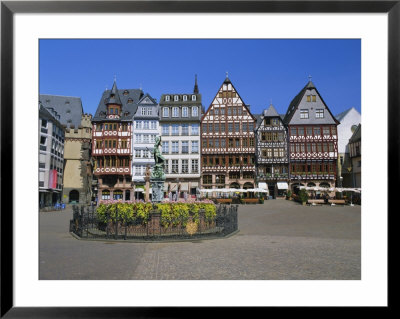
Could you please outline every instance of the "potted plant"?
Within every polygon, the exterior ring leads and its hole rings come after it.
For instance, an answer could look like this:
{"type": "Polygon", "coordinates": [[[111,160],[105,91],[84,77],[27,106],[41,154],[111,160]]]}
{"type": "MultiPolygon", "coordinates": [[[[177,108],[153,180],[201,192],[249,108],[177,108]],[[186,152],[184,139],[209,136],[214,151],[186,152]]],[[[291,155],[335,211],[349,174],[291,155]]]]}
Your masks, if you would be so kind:
{"type": "Polygon", "coordinates": [[[261,195],[259,197],[259,202],[260,204],[264,204],[264,197],[265,196],[261,195]]]}
{"type": "Polygon", "coordinates": [[[299,192],[298,196],[300,201],[303,204],[301,205],[306,205],[308,198],[308,194],[306,190],[305,189],[301,189],[299,192]]]}
{"type": "Polygon", "coordinates": [[[286,199],[289,200],[291,199],[292,194],[291,190],[288,190],[286,194],[286,199]]]}

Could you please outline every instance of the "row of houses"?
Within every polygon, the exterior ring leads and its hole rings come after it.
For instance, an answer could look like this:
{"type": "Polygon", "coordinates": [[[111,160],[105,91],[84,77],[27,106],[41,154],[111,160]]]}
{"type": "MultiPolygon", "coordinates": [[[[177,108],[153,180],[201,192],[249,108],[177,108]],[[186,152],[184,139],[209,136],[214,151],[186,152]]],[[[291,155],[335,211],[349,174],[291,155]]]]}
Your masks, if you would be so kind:
{"type": "Polygon", "coordinates": [[[296,191],[298,186],[350,186],[359,187],[360,180],[357,175],[361,168],[361,160],[354,162],[354,158],[360,157],[360,114],[353,108],[334,116],[311,80],[294,97],[285,114],[279,114],[271,103],[261,114],[253,114],[227,75],[208,108],[204,108],[196,77],[193,91],[183,94],[168,93],[162,94],[159,101],[141,89],[118,89],[115,79],[111,90],[104,90],[94,116],[84,113],[80,99],[50,95],[40,95],[40,136],[39,185],[41,202],[58,201],[69,202],[87,202],[94,199],[100,200],[115,199],[127,200],[144,199],[146,184],[146,175],[154,163],[153,148],[156,135],[162,137],[162,153],[166,160],[165,167],[166,180],[164,185],[165,195],[181,197],[194,196],[203,188],[266,188],[273,198],[281,196],[289,189],[296,191]],[[43,133],[45,123],[53,122],[58,129],[58,134],[43,133]],[[52,111],[55,120],[49,120],[52,111]],[[351,143],[358,143],[357,150],[351,143]],[[49,139],[44,142],[43,136],[49,139]]]}

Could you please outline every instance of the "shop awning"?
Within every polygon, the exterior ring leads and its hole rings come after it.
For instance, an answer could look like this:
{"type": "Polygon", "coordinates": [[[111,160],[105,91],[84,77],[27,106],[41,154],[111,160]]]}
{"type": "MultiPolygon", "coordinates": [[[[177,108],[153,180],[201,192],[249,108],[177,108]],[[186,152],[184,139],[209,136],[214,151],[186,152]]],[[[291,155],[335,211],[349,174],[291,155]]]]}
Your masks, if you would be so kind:
{"type": "Polygon", "coordinates": [[[288,189],[288,185],[287,182],[277,182],[277,188],[280,189],[288,189]]]}
{"type": "Polygon", "coordinates": [[[268,190],[268,187],[266,183],[264,182],[260,182],[258,185],[258,187],[264,189],[268,190]]]}

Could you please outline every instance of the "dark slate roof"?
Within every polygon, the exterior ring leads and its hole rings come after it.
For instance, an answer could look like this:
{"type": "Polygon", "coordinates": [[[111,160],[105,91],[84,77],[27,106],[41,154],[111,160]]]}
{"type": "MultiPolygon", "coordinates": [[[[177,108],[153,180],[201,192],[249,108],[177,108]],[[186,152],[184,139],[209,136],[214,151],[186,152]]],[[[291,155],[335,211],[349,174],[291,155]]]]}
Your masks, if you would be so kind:
{"type": "Polygon", "coordinates": [[[261,124],[263,119],[263,115],[261,114],[254,114],[252,115],[256,118],[256,122],[255,129],[257,130],[260,125],[261,124]]]}
{"type": "Polygon", "coordinates": [[[63,127],[59,120],[60,120],[60,116],[56,111],[52,111],[44,107],[40,101],[39,104],[39,116],[40,118],[44,118],[48,120],[52,121],[58,125],[56,126],[63,127]]]}
{"type": "Polygon", "coordinates": [[[113,86],[111,90],[107,101],[106,104],[113,104],[122,105],[118,92],[117,85],[116,86],[116,81],[114,81],[113,86]]]}
{"type": "Polygon", "coordinates": [[[83,112],[81,98],[77,97],[62,96],[56,95],[40,94],[39,99],[40,102],[45,108],[49,108],[50,112],[55,111],[60,115],[60,123],[69,127],[73,125],[77,128],[81,124],[81,120],[83,112]]]}
{"type": "Polygon", "coordinates": [[[279,117],[279,115],[276,110],[272,104],[270,104],[269,108],[264,110],[263,113],[264,117],[279,117]]]}
{"type": "MultiPolygon", "coordinates": [[[[121,117],[119,120],[125,121],[129,120],[129,121],[133,120],[133,117],[136,112],[138,104],[141,99],[144,95],[143,91],[140,89],[119,89],[116,91],[120,101],[120,105],[122,105],[121,113],[121,117]]],[[[103,93],[98,106],[95,114],[92,120],[93,122],[106,120],[109,121],[106,117],[107,108],[106,103],[108,103],[108,99],[110,95],[111,90],[105,90],[103,93]]]]}
{"type": "Polygon", "coordinates": [[[353,134],[349,140],[349,143],[353,143],[361,140],[361,124],[359,124],[355,130],[353,134]]]}
{"type": "MultiPolygon", "coordinates": [[[[324,101],[321,95],[313,83],[313,82],[309,81],[299,93],[294,97],[289,106],[284,118],[284,122],[286,125],[293,124],[292,120],[293,116],[296,112],[301,102],[304,108],[308,109],[308,104],[302,103],[302,102],[303,98],[307,91],[312,91],[314,90],[321,101],[317,102],[318,104],[312,106],[315,107],[324,107],[328,112],[330,116],[324,116],[324,118],[316,120],[316,119],[310,117],[309,121],[301,121],[302,124],[341,124],[333,115],[327,105],[324,101]]],[[[301,124],[296,122],[296,118],[294,124],[301,124]]]]}

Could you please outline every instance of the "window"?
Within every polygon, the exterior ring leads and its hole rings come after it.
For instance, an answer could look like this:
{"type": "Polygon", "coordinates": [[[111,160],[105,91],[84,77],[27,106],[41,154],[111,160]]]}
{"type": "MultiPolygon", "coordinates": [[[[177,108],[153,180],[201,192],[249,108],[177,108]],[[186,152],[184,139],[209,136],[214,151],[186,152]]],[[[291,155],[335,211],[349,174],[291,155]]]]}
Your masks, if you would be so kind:
{"type": "Polygon", "coordinates": [[[279,157],[284,157],[285,155],[284,148],[279,148],[279,157]]]}
{"type": "Polygon", "coordinates": [[[192,159],[191,162],[191,173],[198,173],[198,165],[199,167],[198,159],[192,159]]]}
{"type": "Polygon", "coordinates": [[[182,107],[182,117],[188,117],[188,107],[182,107]]]}
{"type": "Polygon", "coordinates": [[[307,102],[311,102],[311,95],[307,95],[307,102]]]}
{"type": "Polygon", "coordinates": [[[197,141],[192,141],[191,146],[192,150],[190,151],[193,153],[199,153],[199,142],[197,141]]]}
{"type": "Polygon", "coordinates": [[[219,148],[219,139],[215,139],[214,143],[214,147],[217,148],[219,148]]]}
{"type": "Polygon", "coordinates": [[[219,114],[219,108],[215,108],[214,110],[214,114],[217,115],[219,114]]]}
{"type": "Polygon", "coordinates": [[[153,145],[155,142],[156,135],[155,134],[151,134],[150,137],[150,141],[153,145]]]}
{"type": "Polygon", "coordinates": [[[185,136],[189,135],[189,128],[188,124],[182,124],[182,131],[181,135],[185,135],[185,136]]]}
{"type": "Polygon", "coordinates": [[[214,126],[214,131],[215,133],[219,133],[219,129],[220,125],[219,123],[215,123],[214,126]]]}
{"type": "Polygon", "coordinates": [[[135,124],[137,125],[135,125],[136,129],[141,129],[142,127],[142,122],[140,121],[136,121],[136,123],[135,124]]]}
{"type": "Polygon", "coordinates": [[[149,129],[149,121],[143,121],[144,127],[143,125],[143,129],[149,129]]]}
{"type": "Polygon", "coordinates": [[[203,178],[203,184],[212,184],[212,175],[204,175],[203,178]]]}
{"type": "Polygon", "coordinates": [[[198,115],[198,107],[197,106],[193,106],[192,109],[192,117],[197,117],[198,115]]]}
{"type": "Polygon", "coordinates": [[[235,139],[235,147],[238,148],[240,147],[240,139],[235,139]]]}
{"type": "Polygon", "coordinates": [[[183,101],[187,101],[187,95],[183,95],[183,101]]]}
{"type": "Polygon", "coordinates": [[[40,143],[42,145],[46,145],[46,140],[48,139],[44,136],[41,136],[40,143]]]}
{"type": "Polygon", "coordinates": [[[247,132],[248,130],[248,123],[247,122],[243,122],[242,125],[242,130],[243,132],[247,132]]]}
{"type": "Polygon", "coordinates": [[[41,124],[41,125],[43,128],[47,128],[48,121],[44,119],[42,119],[41,124]]]}
{"type": "Polygon", "coordinates": [[[169,135],[169,125],[162,125],[162,135],[167,136],[169,135]]]}
{"type": "Polygon", "coordinates": [[[177,95],[174,96],[174,101],[178,101],[179,100],[179,96],[177,95]]]}
{"type": "Polygon", "coordinates": [[[316,116],[314,117],[319,118],[324,118],[324,110],[322,109],[316,109],[316,116]]]}
{"type": "Polygon", "coordinates": [[[172,141],[172,153],[179,153],[179,142],[177,141],[172,141]]]}
{"type": "Polygon", "coordinates": [[[248,147],[248,140],[249,139],[246,138],[242,139],[243,148],[244,147],[248,147]]]}
{"type": "Polygon", "coordinates": [[[254,123],[250,123],[248,124],[249,128],[249,131],[252,132],[254,131],[254,123]]]}
{"type": "Polygon", "coordinates": [[[239,134],[240,130],[240,123],[235,123],[235,132],[238,132],[239,134]]]}
{"type": "Polygon", "coordinates": [[[330,135],[330,128],[329,127],[325,127],[324,125],[323,130],[323,135],[330,135]]]}
{"type": "Polygon", "coordinates": [[[277,126],[279,125],[279,120],[277,118],[273,118],[272,121],[272,125],[277,126]]]}
{"type": "Polygon", "coordinates": [[[216,184],[225,184],[225,175],[216,175],[216,184]]]}
{"type": "Polygon", "coordinates": [[[309,114],[308,110],[302,109],[300,111],[300,118],[303,119],[307,119],[309,118],[309,114]]]}
{"type": "Polygon", "coordinates": [[[149,135],[145,134],[147,135],[143,135],[143,143],[149,143],[149,135]]]}
{"type": "Polygon", "coordinates": [[[168,154],[169,152],[169,143],[168,141],[164,141],[163,143],[162,141],[162,153],[164,154],[168,154]]]}
{"type": "Polygon", "coordinates": [[[199,133],[199,124],[192,124],[191,127],[191,135],[198,135],[199,133]]]}
{"type": "Polygon", "coordinates": [[[228,123],[228,132],[233,132],[233,123],[228,123]]]}
{"type": "Polygon", "coordinates": [[[208,146],[209,148],[213,148],[214,142],[214,140],[213,139],[209,139],[208,142],[208,146]]]}
{"type": "Polygon", "coordinates": [[[233,139],[229,139],[228,143],[228,147],[230,148],[233,147],[233,139]]]}
{"type": "Polygon", "coordinates": [[[220,109],[220,115],[225,115],[225,109],[226,108],[222,107],[220,109]]]}
{"type": "Polygon", "coordinates": [[[205,124],[202,124],[202,133],[207,133],[207,124],[203,123],[205,124]]]}
{"type": "Polygon", "coordinates": [[[169,117],[169,108],[167,107],[163,107],[163,117],[169,117]]]}
{"type": "Polygon", "coordinates": [[[189,141],[182,141],[182,153],[187,154],[189,153],[189,141]]]}
{"type": "Polygon", "coordinates": [[[226,129],[226,124],[225,123],[221,123],[220,127],[220,131],[221,133],[225,133],[226,129]]]}
{"type": "Polygon", "coordinates": [[[172,110],[172,117],[179,117],[179,108],[177,107],[173,107],[172,110]]]}
{"type": "Polygon", "coordinates": [[[157,129],[157,121],[152,121],[150,122],[151,124],[151,129],[157,129]]]}
{"type": "Polygon", "coordinates": [[[211,123],[208,124],[208,129],[209,133],[212,133],[213,131],[213,124],[211,123]]]}
{"type": "Polygon", "coordinates": [[[225,139],[221,139],[220,143],[221,141],[220,146],[221,148],[225,148],[226,147],[226,143],[225,139]]]}
{"type": "Polygon", "coordinates": [[[135,150],[135,158],[141,158],[141,150],[135,150]]]}
{"type": "Polygon", "coordinates": [[[312,95],[312,102],[316,102],[316,95],[312,95]]]}
{"type": "Polygon", "coordinates": [[[181,173],[185,174],[189,173],[189,171],[188,160],[186,159],[184,160],[182,160],[182,162],[181,173]]]}
{"type": "Polygon", "coordinates": [[[253,147],[254,145],[254,138],[250,138],[249,141],[250,147],[253,147]]]}
{"type": "Polygon", "coordinates": [[[168,95],[165,96],[165,101],[170,101],[170,96],[168,95]]]}
{"type": "Polygon", "coordinates": [[[175,136],[179,135],[179,125],[177,124],[173,124],[172,127],[172,135],[176,135],[175,136]]]}
{"type": "Polygon", "coordinates": [[[142,107],[141,110],[141,115],[143,115],[141,116],[146,115],[146,108],[142,107]]]}
{"type": "Polygon", "coordinates": [[[192,95],[192,101],[196,101],[196,95],[192,95]]]}
{"type": "Polygon", "coordinates": [[[313,129],[314,133],[314,136],[320,136],[321,134],[320,127],[314,127],[314,131],[313,129]]]}
{"type": "Polygon", "coordinates": [[[304,136],[304,128],[303,127],[299,127],[298,130],[298,135],[300,136],[304,136]]]}
{"type": "Polygon", "coordinates": [[[169,173],[169,160],[167,159],[165,160],[164,169],[164,173],[167,174],[169,173]]]}
{"type": "Polygon", "coordinates": [[[177,159],[173,159],[172,162],[171,173],[173,173],[178,174],[179,172],[179,163],[177,159]]]}

